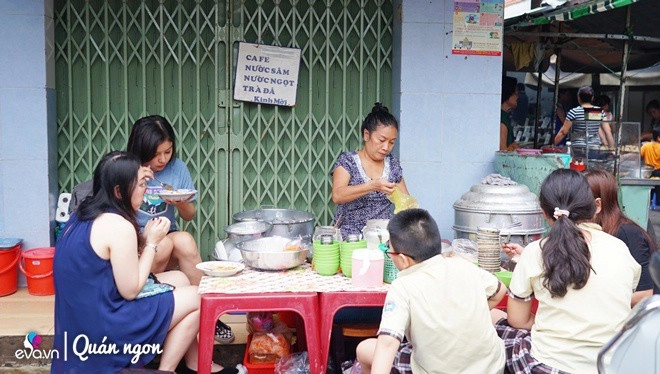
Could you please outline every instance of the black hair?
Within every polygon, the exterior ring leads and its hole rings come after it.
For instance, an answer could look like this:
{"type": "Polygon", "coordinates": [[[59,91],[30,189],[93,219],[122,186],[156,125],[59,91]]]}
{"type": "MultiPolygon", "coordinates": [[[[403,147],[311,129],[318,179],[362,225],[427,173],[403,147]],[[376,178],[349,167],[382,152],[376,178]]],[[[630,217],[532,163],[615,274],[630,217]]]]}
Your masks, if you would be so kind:
{"type": "Polygon", "coordinates": [[[606,105],[610,106],[610,110],[611,108],[611,102],[610,98],[606,95],[600,95],[596,100],[595,104],[600,107],[602,107],[606,105]]]}
{"type": "Polygon", "coordinates": [[[384,106],[380,102],[376,102],[373,107],[370,113],[366,117],[363,122],[361,126],[361,135],[364,134],[364,130],[366,130],[370,133],[374,132],[379,125],[386,126],[394,126],[398,132],[399,127],[398,122],[394,116],[390,113],[388,108],[384,106]]]}
{"type": "Polygon", "coordinates": [[[140,163],[137,156],[127,152],[113,151],[102,157],[94,172],[92,195],[84,199],[76,212],[82,221],[93,220],[103,213],[112,212],[118,214],[131,223],[135,228],[139,245],[142,238],[138,235],[139,229],[135,212],[131,202],[131,197],[138,183],[137,179],[140,163]],[[117,188],[120,197],[116,196],[115,188],[117,188]]]}
{"type": "Polygon", "coordinates": [[[437,255],[441,253],[442,247],[440,232],[435,221],[427,211],[422,209],[407,209],[396,214],[389,222],[387,227],[390,237],[390,242],[394,252],[407,254],[416,261],[420,262],[437,255]]]}
{"type": "Polygon", "coordinates": [[[591,256],[587,242],[577,224],[592,219],[596,211],[595,199],[586,178],[576,171],[569,169],[556,169],[542,183],[539,195],[540,206],[547,217],[555,220],[546,238],[542,240],[541,244],[544,274],[543,285],[550,292],[553,297],[563,297],[571,286],[575,289],[580,289],[584,287],[589,279],[591,268],[590,260],[591,256]],[[569,211],[569,216],[560,215],[553,219],[556,208],[569,211]]]}
{"type": "Polygon", "coordinates": [[[660,126],[657,126],[652,129],[653,140],[658,141],[658,139],[660,136],[660,126]]]}
{"type": "Polygon", "coordinates": [[[517,85],[517,79],[512,77],[506,76],[502,76],[502,81],[501,104],[507,101],[510,97],[516,93],[517,85]]]}
{"type": "Polygon", "coordinates": [[[660,102],[656,99],[652,99],[654,100],[649,101],[647,105],[646,106],[645,111],[648,112],[652,109],[656,109],[660,110],[660,102]]]}
{"type": "Polygon", "coordinates": [[[131,133],[128,140],[127,151],[136,155],[140,160],[140,164],[145,164],[154,158],[156,154],[159,145],[168,140],[172,142],[172,156],[169,162],[173,162],[176,157],[176,147],[175,134],[172,126],[164,117],[157,115],[153,115],[138,119],[133,125],[131,133]]]}
{"type": "Polygon", "coordinates": [[[581,103],[591,103],[593,99],[594,95],[593,89],[589,86],[582,86],[578,91],[577,96],[578,94],[578,98],[581,103]]]}

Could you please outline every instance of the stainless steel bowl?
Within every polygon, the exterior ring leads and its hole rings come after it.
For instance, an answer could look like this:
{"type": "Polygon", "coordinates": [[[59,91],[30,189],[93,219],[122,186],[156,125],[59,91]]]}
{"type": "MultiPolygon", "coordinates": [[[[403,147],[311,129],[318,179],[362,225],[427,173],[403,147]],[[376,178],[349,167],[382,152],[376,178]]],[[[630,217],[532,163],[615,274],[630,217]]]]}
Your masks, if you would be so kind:
{"type": "Polygon", "coordinates": [[[236,244],[241,253],[245,264],[250,267],[262,270],[284,270],[297,267],[305,262],[309,251],[309,246],[303,242],[300,250],[284,250],[285,244],[291,241],[292,239],[278,236],[265,237],[243,241],[236,244]]]}
{"type": "Polygon", "coordinates": [[[238,222],[263,221],[272,224],[272,230],[268,236],[281,236],[291,238],[295,238],[300,236],[309,241],[310,241],[314,230],[314,215],[309,212],[289,209],[271,208],[260,209],[237,212],[233,214],[233,221],[238,222]]]}
{"type": "Polygon", "coordinates": [[[246,221],[244,222],[238,222],[230,225],[225,228],[228,238],[231,239],[235,242],[243,241],[243,240],[259,238],[264,236],[268,236],[273,227],[270,223],[262,221],[246,221]]]}

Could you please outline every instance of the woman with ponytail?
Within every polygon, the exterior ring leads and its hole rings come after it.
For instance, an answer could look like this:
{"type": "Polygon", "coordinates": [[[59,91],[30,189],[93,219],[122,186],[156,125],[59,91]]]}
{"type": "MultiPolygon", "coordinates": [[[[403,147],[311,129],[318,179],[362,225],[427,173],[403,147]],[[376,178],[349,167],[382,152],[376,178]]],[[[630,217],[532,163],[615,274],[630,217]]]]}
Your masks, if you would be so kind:
{"type": "Polygon", "coordinates": [[[630,301],[640,276],[640,267],[622,241],[604,232],[592,219],[600,211],[586,179],[578,172],[568,169],[557,169],[542,182],[539,198],[540,206],[551,227],[546,238],[530,243],[525,249],[513,243],[503,246],[503,250],[518,261],[510,284],[507,313],[493,314],[498,333],[505,343],[508,369],[513,373],[555,373],[560,372],[583,373],[597,372],[596,361],[598,353],[605,343],[614,336],[631,310],[630,301]],[[534,297],[540,305],[535,316],[531,311],[531,302],[534,297]]]}

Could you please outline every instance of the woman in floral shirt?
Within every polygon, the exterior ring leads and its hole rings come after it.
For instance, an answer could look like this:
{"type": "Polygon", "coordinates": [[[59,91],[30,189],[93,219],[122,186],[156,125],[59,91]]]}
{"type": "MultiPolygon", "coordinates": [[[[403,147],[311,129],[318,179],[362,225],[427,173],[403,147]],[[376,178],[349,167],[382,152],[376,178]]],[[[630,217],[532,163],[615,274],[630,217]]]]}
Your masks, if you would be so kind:
{"type": "Polygon", "coordinates": [[[365,119],[361,127],[364,141],[364,146],[359,150],[340,154],[331,173],[333,177],[332,200],[338,205],[335,217],[335,224],[337,220],[343,236],[350,234],[359,234],[369,219],[390,219],[393,215],[394,206],[387,198],[397,187],[403,194],[408,194],[399,161],[390,154],[394,146],[398,133],[398,122],[381,103],[376,103],[371,112],[365,119]]]}

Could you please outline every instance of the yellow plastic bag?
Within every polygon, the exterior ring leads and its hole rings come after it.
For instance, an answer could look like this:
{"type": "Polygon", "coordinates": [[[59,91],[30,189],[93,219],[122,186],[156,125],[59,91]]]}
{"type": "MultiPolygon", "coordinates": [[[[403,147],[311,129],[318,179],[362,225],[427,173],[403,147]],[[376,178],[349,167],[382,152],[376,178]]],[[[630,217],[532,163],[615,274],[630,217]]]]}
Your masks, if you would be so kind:
{"type": "Polygon", "coordinates": [[[418,208],[419,206],[418,200],[414,197],[410,195],[401,192],[398,187],[395,187],[394,192],[386,197],[395,205],[394,214],[407,209],[418,208]]]}

